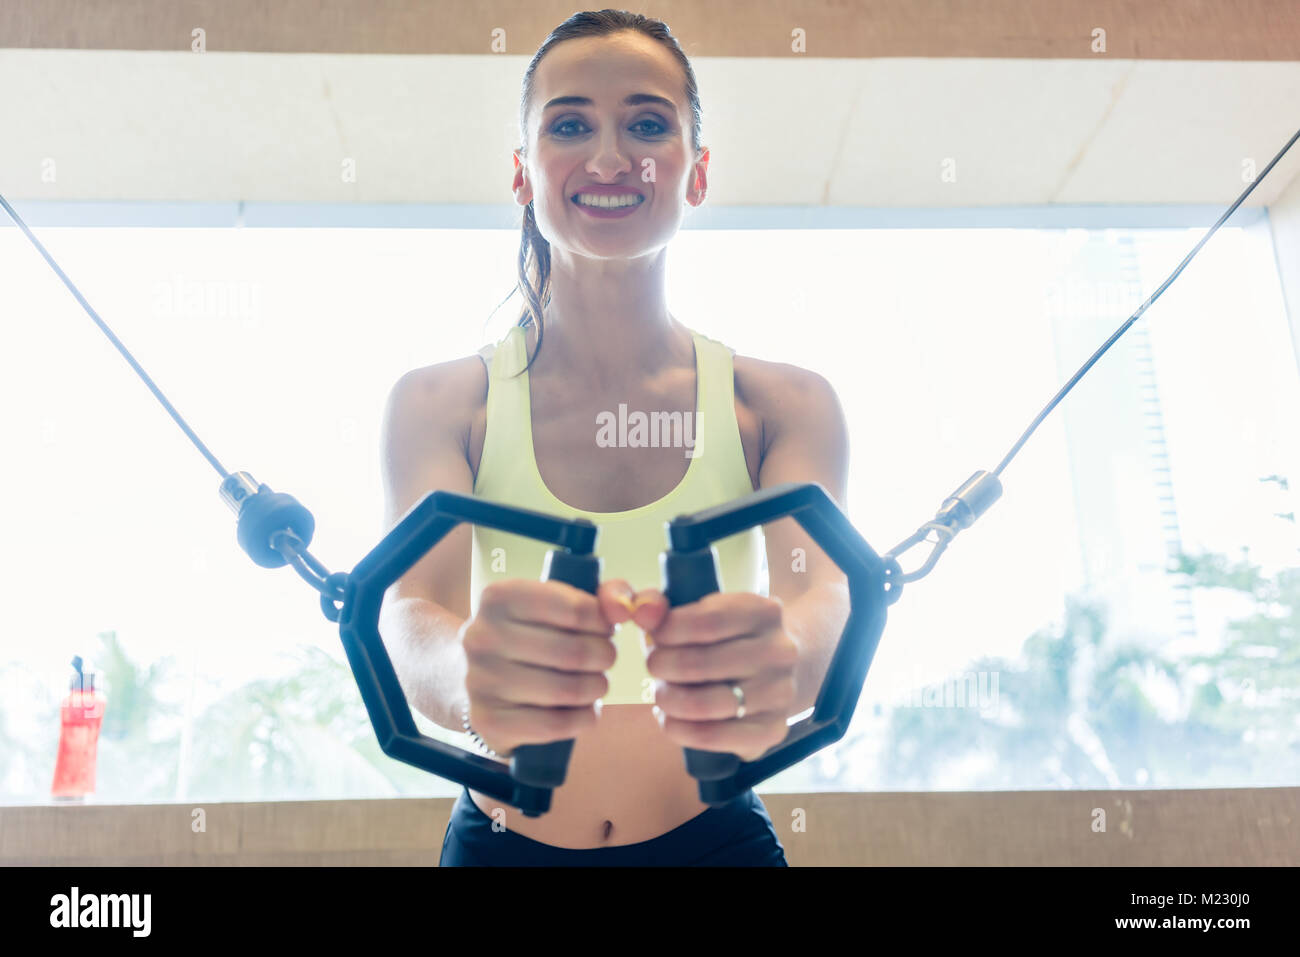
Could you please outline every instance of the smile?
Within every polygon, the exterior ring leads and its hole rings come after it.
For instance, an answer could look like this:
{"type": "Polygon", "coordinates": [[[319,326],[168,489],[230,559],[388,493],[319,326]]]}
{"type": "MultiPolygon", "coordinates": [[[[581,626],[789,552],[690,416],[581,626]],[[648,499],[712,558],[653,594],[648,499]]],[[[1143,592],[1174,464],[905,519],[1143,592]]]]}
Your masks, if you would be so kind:
{"type": "Polygon", "coordinates": [[[618,209],[631,208],[639,205],[644,202],[644,197],[637,194],[627,194],[615,196],[581,193],[574,196],[572,200],[574,204],[588,208],[599,209],[618,209]]]}

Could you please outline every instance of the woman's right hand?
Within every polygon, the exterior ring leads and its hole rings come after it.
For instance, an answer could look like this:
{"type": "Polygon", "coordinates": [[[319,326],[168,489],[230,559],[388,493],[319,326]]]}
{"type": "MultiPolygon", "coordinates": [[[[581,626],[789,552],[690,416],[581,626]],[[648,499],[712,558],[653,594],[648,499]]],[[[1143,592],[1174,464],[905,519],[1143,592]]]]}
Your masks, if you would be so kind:
{"type": "Polygon", "coordinates": [[[467,659],[466,689],[469,697],[471,727],[499,757],[508,757],[519,744],[538,744],[573,738],[582,730],[594,727],[599,715],[599,701],[610,687],[604,673],[615,664],[614,625],[632,617],[632,611],[618,596],[631,596],[631,589],[623,579],[601,583],[596,596],[561,581],[506,579],[489,583],[481,590],[478,610],[461,626],[460,636],[467,659]]]}

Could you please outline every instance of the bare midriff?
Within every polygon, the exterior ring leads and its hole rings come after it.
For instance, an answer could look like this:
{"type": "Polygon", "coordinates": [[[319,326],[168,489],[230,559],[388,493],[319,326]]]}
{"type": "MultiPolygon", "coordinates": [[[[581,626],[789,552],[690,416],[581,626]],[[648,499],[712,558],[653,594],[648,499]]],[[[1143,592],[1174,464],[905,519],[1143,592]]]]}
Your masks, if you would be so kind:
{"type": "Polygon", "coordinates": [[[500,821],[512,832],[549,845],[571,848],[596,848],[646,841],[661,835],[705,811],[708,806],[699,801],[697,783],[685,771],[682,748],[665,736],[648,705],[605,705],[595,728],[576,737],[564,784],[553,792],[550,811],[532,819],[499,800],[471,789],[470,796],[485,815],[500,821]]]}

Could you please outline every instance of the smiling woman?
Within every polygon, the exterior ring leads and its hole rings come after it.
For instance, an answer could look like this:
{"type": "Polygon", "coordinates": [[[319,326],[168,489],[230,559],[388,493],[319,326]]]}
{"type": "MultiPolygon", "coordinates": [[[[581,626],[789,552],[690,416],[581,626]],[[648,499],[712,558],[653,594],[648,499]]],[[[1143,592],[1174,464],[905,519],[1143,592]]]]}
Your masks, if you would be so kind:
{"type": "MultiPolygon", "coordinates": [[[[482,527],[436,560],[447,577],[469,565],[468,589],[437,610],[443,635],[457,621],[456,640],[421,652],[417,617],[391,616],[388,636],[408,688],[440,688],[414,697],[429,717],[459,723],[491,756],[509,757],[519,746],[574,739],[571,763],[546,815],[532,819],[477,790],[462,791],[445,835],[442,864],[786,865],[784,850],[761,800],[751,788],[721,808],[704,805],[682,759],[684,746],[732,753],[751,761],[785,740],[788,718],[809,706],[847,617],[847,593],[833,564],[811,558],[802,576],[775,576],[770,597],[760,578],[763,549],[823,554],[792,520],[746,531],[716,544],[721,591],[673,610],[657,586],[665,523],[675,515],[703,510],[782,482],[818,482],[843,504],[847,465],[846,428],[832,389],[822,377],[794,367],[736,356],[733,349],[677,321],[665,303],[666,248],[681,226],[685,205],[704,201],[709,151],[700,145],[701,111],[693,70],[665,24],[638,15],[609,10],[576,14],[550,34],[525,71],[512,190],[524,211],[517,284],[526,299],[517,326],[476,356],[415,372],[393,406],[389,460],[410,462],[409,476],[391,475],[390,514],[394,519],[433,486],[598,524],[602,580],[596,595],[541,578],[546,549],[540,543],[482,527]],[[611,446],[607,422],[620,417],[633,422],[693,421],[688,441],[639,441],[642,430],[629,429],[611,446]],[[399,427],[408,406],[411,421],[437,407],[448,442],[417,455],[398,435],[429,435],[428,429],[399,427]],[[816,427],[781,428],[796,417],[816,427]]],[[[408,571],[407,595],[434,596],[433,564],[408,571]]]]}
{"type": "MultiPolygon", "coordinates": [[[[525,206],[519,255],[519,287],[526,299],[519,324],[537,323],[539,349],[547,327],[544,318],[552,298],[552,269],[566,267],[563,243],[558,262],[552,263],[552,244],[560,230],[555,218],[565,206],[551,200],[557,195],[581,206],[584,196],[600,197],[601,205],[634,193],[659,222],[645,225],[641,241],[660,239],[658,250],[680,229],[683,200],[696,207],[705,199],[709,150],[702,146],[702,108],[693,68],[665,23],[637,15],[608,11],[577,14],[553,30],[534,56],[524,74],[519,120],[521,144],[514,154],[516,200],[525,206]]],[[[664,315],[662,276],[654,276],[655,262],[662,269],[662,256],[634,270],[646,292],[661,291],[648,311],[664,315]]],[[[577,243],[576,253],[601,257],[589,240],[577,243]]],[[[599,219],[604,210],[584,210],[599,219]]],[[[630,215],[617,210],[615,219],[630,215]]]]}

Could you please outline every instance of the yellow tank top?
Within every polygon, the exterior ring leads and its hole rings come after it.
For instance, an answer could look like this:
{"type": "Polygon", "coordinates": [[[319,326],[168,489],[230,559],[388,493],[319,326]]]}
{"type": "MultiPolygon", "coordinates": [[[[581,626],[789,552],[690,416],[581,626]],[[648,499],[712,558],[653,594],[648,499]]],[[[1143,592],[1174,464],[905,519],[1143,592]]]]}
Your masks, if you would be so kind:
{"type": "MultiPolygon", "coordinates": [[[[528,373],[508,378],[527,363],[525,329],[515,325],[501,340],[478,351],[488,365],[489,383],[484,443],[473,491],[474,496],[567,518],[584,518],[599,526],[595,553],[602,558],[602,581],[625,578],[635,590],[662,587],[659,557],[666,547],[665,523],[675,517],[725,503],[753,492],[734,408],[733,349],[692,330],[697,374],[697,396],[694,430],[683,428],[684,446],[694,436],[687,473],[676,487],[656,502],[624,512],[590,512],[570,507],[553,495],[543,481],[534,455],[528,373]]],[[[471,616],[477,612],[482,588],[491,581],[512,578],[540,579],[548,544],[493,529],[475,526],[472,533],[471,616]]],[[[760,526],[715,542],[720,589],[724,592],[742,591],[766,594],[766,576],[762,575],[765,541],[760,526]]],[[[605,704],[650,704],[654,696],[641,645],[641,628],[627,621],[615,629],[616,663],[606,674],[610,685],[605,704]]],[[[632,412],[627,414],[626,437],[640,441],[632,412]]]]}

